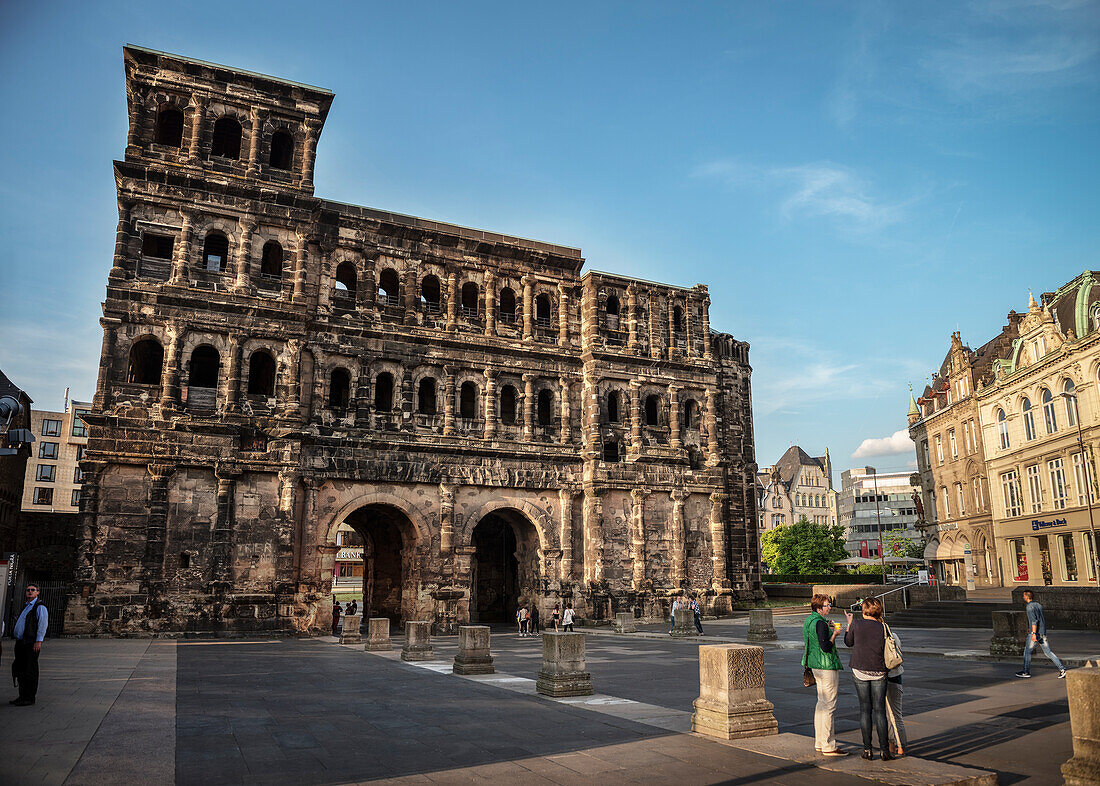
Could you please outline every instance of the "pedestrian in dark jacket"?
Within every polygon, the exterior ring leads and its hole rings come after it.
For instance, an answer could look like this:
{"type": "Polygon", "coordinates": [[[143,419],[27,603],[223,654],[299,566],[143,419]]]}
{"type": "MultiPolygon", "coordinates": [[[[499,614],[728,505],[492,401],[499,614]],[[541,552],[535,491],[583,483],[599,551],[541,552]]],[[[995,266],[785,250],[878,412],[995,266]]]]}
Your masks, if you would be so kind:
{"type": "Polygon", "coordinates": [[[862,619],[854,619],[851,611],[845,610],[848,625],[844,638],[845,644],[851,648],[850,667],[852,671],[861,712],[861,727],[864,749],[861,757],[868,760],[873,758],[872,739],[872,722],[877,733],[882,760],[890,760],[896,757],[890,752],[886,702],[887,680],[887,668],[885,664],[885,627],[882,622],[882,604],[877,598],[868,598],[861,603],[862,619]]]}
{"type": "Polygon", "coordinates": [[[341,607],[338,601],[334,600],[332,614],[332,635],[337,636],[339,632],[339,628],[341,612],[341,607]]]}

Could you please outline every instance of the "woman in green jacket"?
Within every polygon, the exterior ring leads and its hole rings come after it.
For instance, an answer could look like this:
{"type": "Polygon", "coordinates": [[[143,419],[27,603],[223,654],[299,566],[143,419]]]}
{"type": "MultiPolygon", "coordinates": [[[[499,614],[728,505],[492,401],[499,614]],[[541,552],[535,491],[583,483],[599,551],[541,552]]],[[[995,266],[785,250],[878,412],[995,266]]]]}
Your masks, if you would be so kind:
{"type": "Polygon", "coordinates": [[[803,666],[812,670],[817,687],[817,702],[814,715],[815,735],[815,749],[827,756],[845,756],[848,752],[838,748],[835,737],[833,717],[837,702],[839,675],[842,665],[836,650],[835,639],[840,629],[828,621],[827,617],[832,607],[832,599],[824,594],[815,594],[811,600],[811,613],[803,623],[804,655],[802,661],[803,666]]]}

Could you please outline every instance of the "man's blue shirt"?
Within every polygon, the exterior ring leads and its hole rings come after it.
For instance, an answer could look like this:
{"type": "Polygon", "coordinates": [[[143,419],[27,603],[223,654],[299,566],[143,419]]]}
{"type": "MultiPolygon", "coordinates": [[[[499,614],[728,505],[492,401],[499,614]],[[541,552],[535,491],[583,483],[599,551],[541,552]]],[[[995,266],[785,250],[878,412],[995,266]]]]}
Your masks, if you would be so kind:
{"type": "Polygon", "coordinates": [[[37,607],[41,610],[36,610],[38,621],[38,627],[36,637],[36,641],[43,642],[48,626],[48,609],[36,599],[28,603],[16,621],[13,631],[13,635],[16,640],[22,639],[24,633],[26,617],[33,607],[37,607]]]}
{"type": "Polygon", "coordinates": [[[1046,636],[1045,618],[1042,605],[1035,601],[1031,601],[1026,606],[1026,610],[1029,626],[1029,633],[1033,630],[1040,636],[1046,636]]]}

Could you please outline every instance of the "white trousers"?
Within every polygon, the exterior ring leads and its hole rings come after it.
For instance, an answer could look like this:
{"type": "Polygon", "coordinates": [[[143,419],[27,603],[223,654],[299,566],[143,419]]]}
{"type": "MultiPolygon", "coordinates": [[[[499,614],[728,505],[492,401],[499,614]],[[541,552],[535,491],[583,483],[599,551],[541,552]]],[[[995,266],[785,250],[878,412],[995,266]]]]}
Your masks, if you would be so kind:
{"type": "Polygon", "coordinates": [[[816,681],[817,699],[814,714],[815,738],[815,747],[823,751],[834,751],[837,747],[834,730],[834,714],[837,703],[839,680],[839,671],[833,670],[812,669],[816,681]]]}

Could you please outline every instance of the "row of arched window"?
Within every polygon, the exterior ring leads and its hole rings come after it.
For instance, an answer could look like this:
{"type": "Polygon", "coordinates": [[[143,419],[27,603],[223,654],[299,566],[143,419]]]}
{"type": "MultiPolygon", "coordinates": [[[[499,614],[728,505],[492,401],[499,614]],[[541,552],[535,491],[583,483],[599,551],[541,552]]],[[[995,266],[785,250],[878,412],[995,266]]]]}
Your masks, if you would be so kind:
{"type": "MultiPolygon", "coordinates": [[[[204,236],[200,264],[200,269],[211,272],[225,272],[228,264],[231,243],[225,233],[220,230],[212,229],[204,236]]],[[[279,280],[283,276],[285,255],[281,244],[274,240],[268,240],[264,245],[261,252],[260,277],[266,280],[279,280]]],[[[146,232],[142,238],[142,257],[147,259],[171,261],[174,243],[173,238],[146,232]]]]}
{"type": "MultiPolygon", "coordinates": [[[[239,161],[242,151],[243,127],[233,115],[223,115],[215,120],[209,156],[213,158],[221,158],[239,161]]],[[[160,145],[177,149],[183,147],[184,113],[179,108],[166,104],[158,110],[155,126],[154,141],[160,145]]],[[[294,139],[291,132],[281,129],[273,132],[267,152],[267,165],[276,170],[291,170],[294,150],[294,139]]]]}
{"type": "MultiPolygon", "coordinates": [[[[608,328],[612,330],[622,330],[623,309],[620,299],[615,295],[609,295],[605,301],[604,310],[608,328]]],[[[684,309],[676,303],[671,310],[671,316],[672,328],[675,333],[685,332],[684,309]]],[[[635,319],[644,322],[646,315],[645,309],[637,305],[635,312],[635,319]]]]}
{"type": "Polygon", "coordinates": [[[826,496],[814,494],[802,494],[796,494],[795,504],[800,507],[826,507],[826,496]]]}
{"type": "MultiPolygon", "coordinates": [[[[1047,435],[1054,434],[1059,430],[1060,414],[1064,417],[1064,424],[1071,429],[1077,425],[1078,417],[1078,409],[1074,382],[1066,378],[1063,383],[1061,396],[1053,393],[1048,387],[1040,389],[1038,406],[1042,407],[1042,421],[1047,435]],[[1063,398],[1061,405],[1056,399],[1063,398]]],[[[1021,410],[1024,427],[1025,441],[1031,441],[1040,436],[1036,425],[1035,406],[1029,397],[1023,397],[1021,404],[1021,410]]],[[[1010,449],[1011,443],[1007,420],[1008,414],[1003,408],[997,408],[994,414],[998,424],[999,442],[1002,450],[1010,449]]]]}
{"type": "MultiPolygon", "coordinates": [[[[627,404],[626,393],[620,390],[611,390],[607,393],[604,410],[606,417],[606,422],[610,424],[623,424],[628,417],[624,414],[627,404]]],[[[645,397],[642,409],[643,424],[650,427],[658,427],[664,425],[661,421],[662,397],[656,394],[652,394],[645,397]]],[[[693,398],[685,398],[680,404],[680,427],[686,429],[698,428],[699,423],[699,405],[693,398]]]]}

